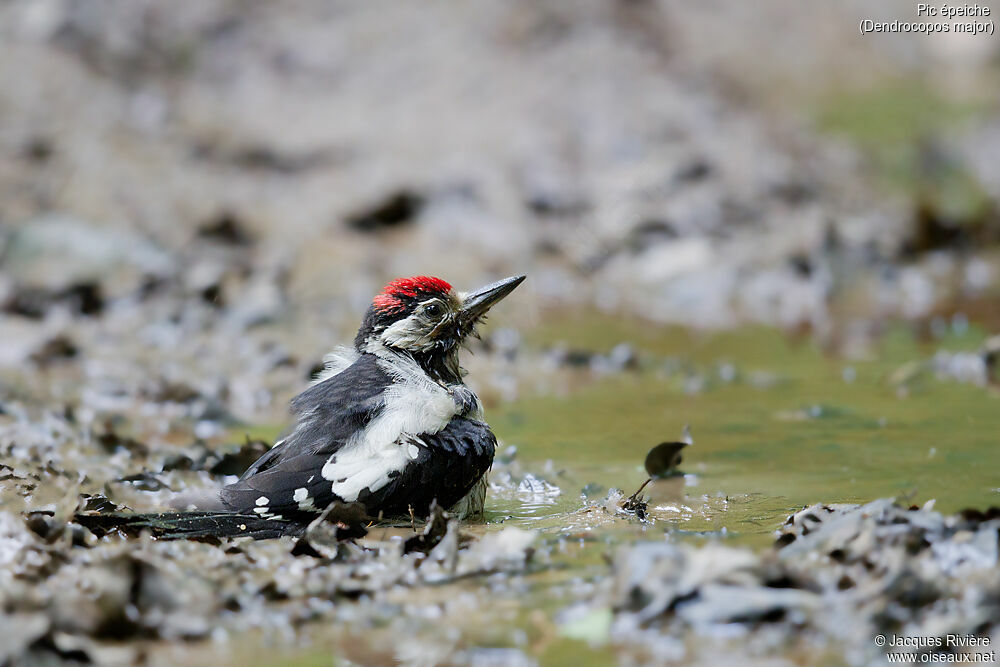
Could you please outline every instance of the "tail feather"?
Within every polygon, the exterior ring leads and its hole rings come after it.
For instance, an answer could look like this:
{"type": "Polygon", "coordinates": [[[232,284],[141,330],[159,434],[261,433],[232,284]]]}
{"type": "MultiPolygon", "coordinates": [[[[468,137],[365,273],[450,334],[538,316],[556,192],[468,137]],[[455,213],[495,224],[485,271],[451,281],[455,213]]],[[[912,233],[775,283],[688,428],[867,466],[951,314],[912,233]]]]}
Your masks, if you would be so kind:
{"type": "Polygon", "coordinates": [[[136,536],[146,531],[157,539],[175,539],[206,540],[246,536],[256,539],[270,539],[286,535],[297,536],[304,534],[307,525],[289,521],[266,519],[253,515],[206,511],[155,513],[114,512],[80,512],[75,515],[75,521],[92,531],[99,537],[118,530],[130,536],[136,536]]]}

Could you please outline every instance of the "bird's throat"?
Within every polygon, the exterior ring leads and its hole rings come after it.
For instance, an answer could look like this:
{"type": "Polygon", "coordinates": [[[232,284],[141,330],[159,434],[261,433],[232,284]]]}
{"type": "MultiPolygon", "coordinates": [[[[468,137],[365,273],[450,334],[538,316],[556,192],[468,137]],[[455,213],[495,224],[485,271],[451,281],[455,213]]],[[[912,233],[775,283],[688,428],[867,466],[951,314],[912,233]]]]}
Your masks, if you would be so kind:
{"type": "Polygon", "coordinates": [[[459,364],[457,347],[444,351],[433,350],[435,351],[409,353],[421,368],[434,380],[447,385],[461,383],[462,379],[462,370],[459,364]]]}

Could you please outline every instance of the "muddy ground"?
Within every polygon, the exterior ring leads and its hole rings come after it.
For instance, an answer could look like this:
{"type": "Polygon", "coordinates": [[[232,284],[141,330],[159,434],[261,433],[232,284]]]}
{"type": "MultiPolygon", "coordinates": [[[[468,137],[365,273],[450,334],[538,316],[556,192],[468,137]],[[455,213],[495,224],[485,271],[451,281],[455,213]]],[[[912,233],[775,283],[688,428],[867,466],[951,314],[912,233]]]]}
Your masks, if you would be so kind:
{"type": "MultiPolygon", "coordinates": [[[[996,37],[857,36],[865,2],[794,11],[786,3],[520,2],[494,5],[212,2],[187,3],[39,0],[0,3],[0,634],[0,664],[235,662],[475,663],[724,661],[748,653],[760,660],[868,664],[882,660],[874,635],[999,637],[994,467],[1000,280],[1000,108],[996,37]],[[483,524],[437,523],[426,542],[407,542],[424,526],[376,526],[354,541],[324,525],[302,540],[208,544],[99,536],[67,521],[82,506],[156,510],[176,491],[224,484],[275,441],[290,397],[305,387],[327,350],[348,341],[372,295],[387,279],[417,273],[437,274],[465,289],[517,272],[530,278],[496,313],[464,362],[503,444],[483,524]],[[641,482],[645,451],[693,422],[696,440],[678,476],[647,489],[645,510],[621,505],[641,482]]],[[[913,9],[903,2],[880,5],[882,16],[906,18],[913,9]]]]}

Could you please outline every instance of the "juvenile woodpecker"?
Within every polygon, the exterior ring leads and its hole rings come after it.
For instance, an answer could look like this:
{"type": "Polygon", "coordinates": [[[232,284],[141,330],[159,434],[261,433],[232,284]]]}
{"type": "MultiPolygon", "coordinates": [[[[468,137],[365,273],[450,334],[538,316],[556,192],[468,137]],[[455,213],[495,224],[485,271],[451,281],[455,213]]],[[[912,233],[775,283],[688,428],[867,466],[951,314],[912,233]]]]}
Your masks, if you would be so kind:
{"type": "Polygon", "coordinates": [[[512,292],[526,276],[510,277],[469,293],[455,292],[449,283],[437,277],[419,276],[392,281],[372,300],[351,349],[345,347],[327,356],[325,369],[312,385],[291,401],[294,420],[286,434],[235,482],[208,498],[179,497],[173,504],[179,509],[235,513],[274,521],[308,523],[333,502],[362,503],[370,516],[405,516],[411,511],[424,517],[433,501],[462,515],[481,513],[486,493],[486,475],[494,458],[496,438],[483,419],[481,400],[465,385],[458,358],[459,348],[492,306],[512,292]]]}

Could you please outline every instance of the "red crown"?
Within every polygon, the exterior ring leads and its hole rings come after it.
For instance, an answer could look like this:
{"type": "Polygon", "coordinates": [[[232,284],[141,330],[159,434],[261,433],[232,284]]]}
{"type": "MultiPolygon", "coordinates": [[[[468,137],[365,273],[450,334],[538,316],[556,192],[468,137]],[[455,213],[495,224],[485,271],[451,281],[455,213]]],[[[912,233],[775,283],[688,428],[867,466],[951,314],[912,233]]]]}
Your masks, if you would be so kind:
{"type": "Polygon", "coordinates": [[[422,293],[430,295],[437,294],[443,295],[449,293],[452,287],[449,283],[440,278],[429,276],[417,276],[413,277],[397,279],[386,285],[381,292],[373,300],[373,306],[380,311],[389,311],[406,308],[401,297],[415,297],[422,293]]]}

